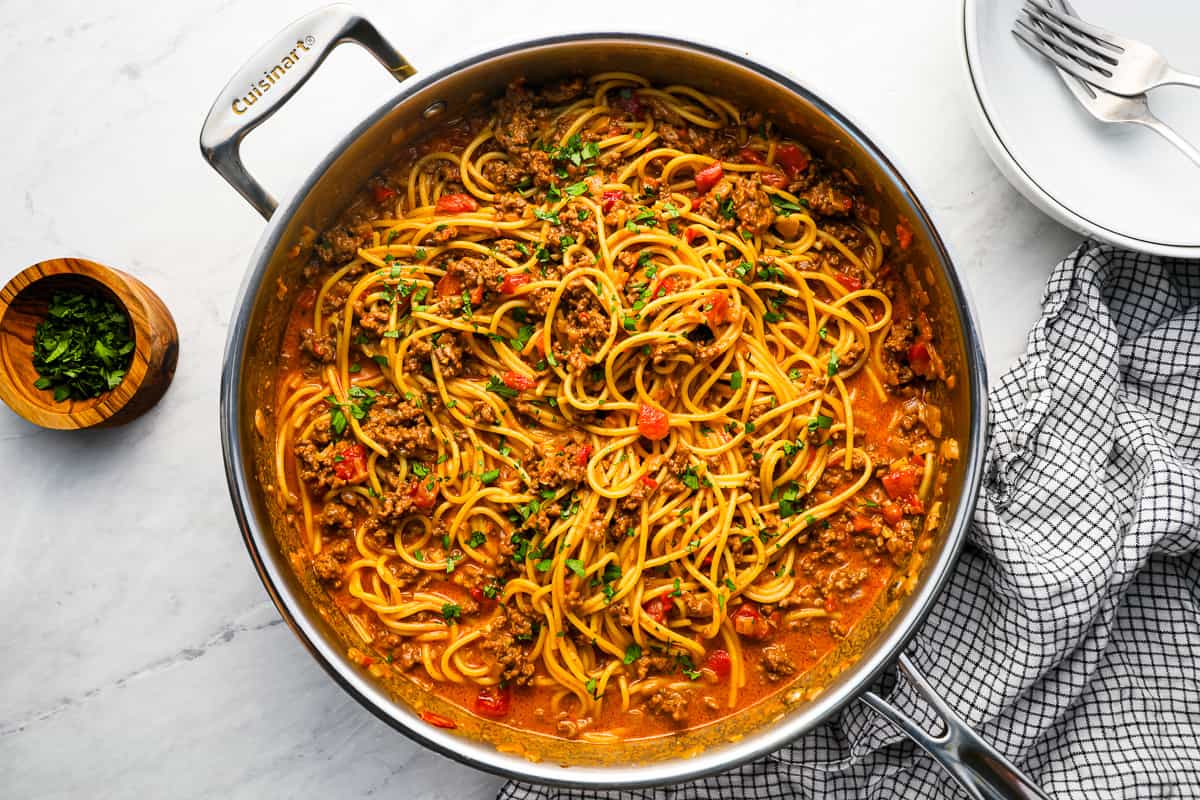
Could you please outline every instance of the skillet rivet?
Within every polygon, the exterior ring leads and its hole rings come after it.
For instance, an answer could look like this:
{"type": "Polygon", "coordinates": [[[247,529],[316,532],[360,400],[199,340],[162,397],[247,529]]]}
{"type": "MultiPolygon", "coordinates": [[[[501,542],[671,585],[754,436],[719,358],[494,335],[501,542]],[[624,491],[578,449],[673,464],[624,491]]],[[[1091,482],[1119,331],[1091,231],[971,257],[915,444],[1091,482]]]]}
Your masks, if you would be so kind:
{"type": "Polygon", "coordinates": [[[426,107],[422,113],[424,118],[432,118],[442,113],[446,108],[446,103],[442,100],[438,100],[426,107]]]}

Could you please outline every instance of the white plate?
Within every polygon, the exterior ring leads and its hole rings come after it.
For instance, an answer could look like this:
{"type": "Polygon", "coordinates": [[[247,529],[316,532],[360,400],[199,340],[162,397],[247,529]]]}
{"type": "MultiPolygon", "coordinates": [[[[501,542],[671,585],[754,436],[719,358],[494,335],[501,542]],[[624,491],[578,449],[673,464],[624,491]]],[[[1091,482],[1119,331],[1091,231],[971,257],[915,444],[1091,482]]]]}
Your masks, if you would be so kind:
{"type": "MultiPolygon", "coordinates": [[[[962,35],[977,133],[998,168],[1031,202],[1067,226],[1124,247],[1169,256],[1200,258],[1200,168],[1154,132],[1141,126],[1102,124],[1078,104],[1050,62],[1026,47],[1009,32],[1023,0],[963,0],[962,35]]],[[[1071,0],[1076,12],[1089,22],[1155,46],[1176,68],[1200,74],[1200,51],[1194,46],[1200,31],[1200,3],[1193,0],[1071,0]]],[[[1200,89],[1169,87],[1150,92],[1151,110],[1190,141],[1200,147],[1200,89]]]]}

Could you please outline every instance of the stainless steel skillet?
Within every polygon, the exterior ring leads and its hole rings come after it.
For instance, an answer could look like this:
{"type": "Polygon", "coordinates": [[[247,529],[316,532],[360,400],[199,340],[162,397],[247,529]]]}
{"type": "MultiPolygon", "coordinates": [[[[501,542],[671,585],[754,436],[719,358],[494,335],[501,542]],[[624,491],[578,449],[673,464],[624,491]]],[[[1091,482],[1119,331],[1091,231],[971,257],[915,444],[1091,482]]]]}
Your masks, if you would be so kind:
{"type": "Polygon", "coordinates": [[[439,72],[421,77],[369,22],[344,5],[334,5],[295,21],[266,44],[227,85],[210,111],[201,134],[201,150],[212,165],[268,222],[249,264],[231,324],[222,375],[220,419],[226,471],[234,507],[250,556],[280,613],[317,661],[349,694],[390,725],[427,746],[471,766],[523,780],[593,788],[621,788],[673,783],[716,773],[777,750],[859,698],[890,719],[947,768],[973,798],[1044,797],[1035,786],[941,702],[902,652],[937,598],[963,542],[980,482],[986,430],[986,373],[976,322],[957,272],[927,212],[893,160],[842,112],[815,92],[774,70],[712,47],[664,37],[616,33],[566,35],[511,45],[467,58],[439,72]],[[494,724],[482,725],[403,680],[381,679],[365,672],[345,655],[351,634],[323,600],[321,590],[293,568],[289,558],[298,546],[271,491],[271,390],[274,364],[291,295],[281,289],[300,267],[293,245],[332,222],[367,178],[395,157],[398,147],[499,94],[513,78],[542,79],[614,70],[635,71],[657,82],[688,83],[768,113],[828,159],[855,171],[887,227],[904,217],[914,232],[912,255],[942,316],[941,340],[959,375],[948,423],[963,453],[949,482],[949,503],[942,525],[905,584],[899,584],[887,595],[890,603],[815,683],[788,691],[725,722],[672,737],[617,746],[559,742],[494,724]],[[348,132],[281,206],[246,170],[239,157],[240,141],[288,100],[337,45],[347,41],[365,47],[402,84],[396,95],[348,132]],[[898,662],[902,674],[944,719],[945,732],[933,736],[868,687],[887,666],[898,662]],[[458,715],[459,731],[438,730],[421,720],[412,705],[458,715]]]}

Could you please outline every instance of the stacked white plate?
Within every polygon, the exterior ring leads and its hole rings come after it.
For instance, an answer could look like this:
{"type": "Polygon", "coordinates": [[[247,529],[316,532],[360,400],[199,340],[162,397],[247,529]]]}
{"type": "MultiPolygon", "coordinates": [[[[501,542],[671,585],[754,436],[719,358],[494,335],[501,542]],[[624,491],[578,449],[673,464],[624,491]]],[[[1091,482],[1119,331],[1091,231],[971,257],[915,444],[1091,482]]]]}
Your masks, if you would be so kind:
{"type": "MultiPolygon", "coordinates": [[[[1156,133],[1137,125],[1100,123],[1078,104],[1051,63],[1022,44],[1010,32],[1023,0],[964,0],[962,22],[963,47],[978,134],[992,159],[1008,180],[1034,204],[1068,227],[1129,249],[1183,258],[1200,258],[1200,168],[1156,133]]],[[[1071,0],[1076,12],[1088,22],[1152,45],[1180,70],[1200,74],[1200,2],[1173,0],[1071,0]]],[[[1151,111],[1200,148],[1200,88],[1168,87],[1149,93],[1151,111]]]]}

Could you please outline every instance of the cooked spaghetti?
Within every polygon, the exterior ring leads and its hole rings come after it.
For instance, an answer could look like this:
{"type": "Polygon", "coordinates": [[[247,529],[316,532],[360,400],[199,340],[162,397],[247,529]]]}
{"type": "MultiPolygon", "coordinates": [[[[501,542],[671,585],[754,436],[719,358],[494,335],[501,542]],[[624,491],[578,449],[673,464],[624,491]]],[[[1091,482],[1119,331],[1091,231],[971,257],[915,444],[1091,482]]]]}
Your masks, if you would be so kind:
{"type": "Polygon", "coordinates": [[[407,674],[473,712],[548,733],[603,742],[703,724],[768,695],[815,664],[874,602],[939,515],[942,467],[957,451],[941,434],[941,395],[948,381],[917,276],[888,258],[908,248],[912,236],[902,221],[889,236],[850,173],[835,170],[759,115],[687,86],[654,87],[635,74],[608,73],[534,89],[515,84],[494,107],[412,147],[375,179],[339,224],[296,251],[312,254],[285,342],[275,417],[278,491],[310,546],[309,563],[361,636],[355,656],[407,674]]]}

